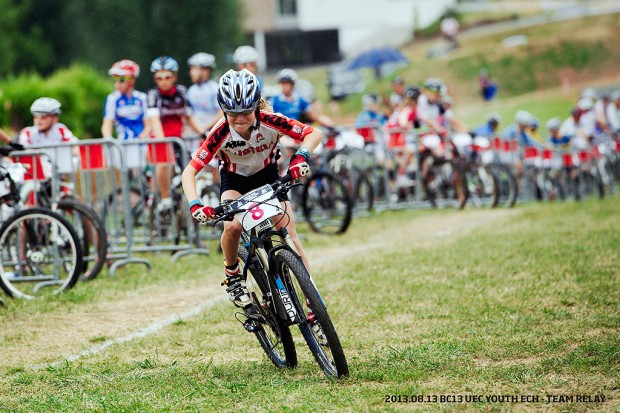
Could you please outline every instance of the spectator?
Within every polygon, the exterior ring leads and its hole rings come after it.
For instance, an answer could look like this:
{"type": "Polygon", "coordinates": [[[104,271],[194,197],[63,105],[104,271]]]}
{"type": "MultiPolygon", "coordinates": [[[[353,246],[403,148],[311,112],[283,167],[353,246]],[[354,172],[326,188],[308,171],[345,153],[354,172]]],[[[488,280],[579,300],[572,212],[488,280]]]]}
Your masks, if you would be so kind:
{"type": "Polygon", "coordinates": [[[495,97],[498,87],[497,82],[491,79],[488,73],[485,69],[481,69],[478,80],[479,80],[479,84],[480,92],[481,96],[485,102],[489,102],[495,97]]]}
{"type": "Polygon", "coordinates": [[[188,100],[200,129],[205,131],[210,130],[213,126],[224,114],[218,106],[217,97],[218,83],[211,79],[213,71],[216,67],[215,57],[210,54],[201,52],[193,55],[188,59],[188,64],[190,68],[189,72],[192,83],[188,90],[188,100]]]}
{"type": "Polygon", "coordinates": [[[460,25],[458,21],[454,16],[449,15],[442,19],[440,27],[441,32],[444,37],[448,42],[451,49],[455,49],[459,47],[457,39],[458,33],[459,33],[460,25]]]}

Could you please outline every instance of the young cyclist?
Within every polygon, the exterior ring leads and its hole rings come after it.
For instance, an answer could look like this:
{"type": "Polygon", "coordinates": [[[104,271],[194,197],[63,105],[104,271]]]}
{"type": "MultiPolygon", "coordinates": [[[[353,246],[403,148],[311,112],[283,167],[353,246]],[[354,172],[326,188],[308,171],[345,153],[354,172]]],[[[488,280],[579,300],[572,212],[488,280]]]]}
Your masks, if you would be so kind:
{"type": "MultiPolygon", "coordinates": [[[[113,64],[107,73],[113,78],[115,91],[107,96],[104,107],[104,113],[101,131],[103,137],[112,137],[115,128],[118,140],[125,141],[147,137],[149,132],[145,118],[145,114],[147,106],[145,93],[134,90],[135,82],[140,73],[140,68],[137,63],[128,59],[123,59],[113,64]]],[[[138,167],[142,162],[142,153],[139,145],[131,145],[126,148],[127,167],[132,168],[138,167]]]]}
{"type": "Polygon", "coordinates": [[[192,83],[188,90],[188,100],[197,121],[201,129],[205,131],[211,129],[216,122],[224,115],[219,107],[217,101],[217,97],[218,83],[211,78],[213,70],[216,68],[215,56],[207,53],[201,52],[193,55],[189,58],[187,62],[190,67],[189,72],[192,83]]]}
{"type": "MultiPolygon", "coordinates": [[[[310,172],[306,161],[322,139],[321,131],[310,126],[276,113],[270,112],[267,104],[261,97],[261,89],[256,76],[244,68],[239,72],[230,69],[219,80],[218,101],[225,115],[210,131],[200,149],[185,169],[182,176],[183,189],[188,200],[193,217],[201,223],[205,223],[216,215],[212,206],[203,206],[197,194],[195,178],[198,172],[207,165],[214,156],[219,157],[221,165],[220,169],[221,201],[235,199],[248,192],[265,184],[274,182],[279,176],[276,160],[278,156],[278,140],[286,135],[300,142],[301,145],[291,160],[288,170],[294,180],[310,172]]],[[[224,284],[232,302],[241,307],[249,306],[250,298],[241,271],[237,254],[242,228],[241,224],[237,218],[230,222],[225,222],[221,242],[223,252],[226,278],[224,284]]],[[[308,262],[295,228],[295,222],[292,213],[287,219],[283,219],[278,225],[285,225],[289,232],[293,242],[307,267],[308,262]]],[[[284,211],[293,211],[285,195],[280,198],[284,211]]]]}
{"type": "Polygon", "coordinates": [[[115,90],[106,97],[104,108],[104,116],[101,131],[103,137],[111,137],[115,127],[118,140],[129,140],[137,138],[143,138],[148,136],[148,128],[146,128],[145,114],[147,106],[146,101],[146,94],[135,90],[134,88],[136,79],[140,73],[140,68],[138,64],[128,59],[123,59],[113,64],[107,73],[113,78],[115,90]]]}
{"type": "MultiPolygon", "coordinates": [[[[160,56],[151,63],[150,70],[153,74],[156,87],[148,91],[147,98],[147,108],[146,117],[152,130],[152,136],[156,138],[171,137],[181,138],[184,122],[188,123],[191,128],[198,134],[202,134],[204,131],[193,116],[187,95],[187,90],[185,86],[176,84],[179,66],[176,60],[169,56],[160,56]]],[[[155,168],[158,188],[161,198],[158,208],[163,209],[169,208],[172,204],[169,192],[169,169],[166,165],[158,164],[155,168]]],[[[174,145],[175,157],[179,166],[181,166],[182,152],[182,146],[174,145]]]]}
{"type": "Polygon", "coordinates": [[[252,73],[257,77],[260,86],[263,87],[263,80],[259,73],[258,65],[259,55],[258,50],[252,46],[248,45],[243,45],[238,47],[235,51],[233,55],[233,61],[235,64],[238,71],[241,71],[242,69],[246,69],[252,73]]]}
{"type": "MultiPolygon", "coordinates": [[[[48,97],[43,97],[34,101],[30,109],[33,116],[34,125],[24,128],[20,133],[18,139],[19,143],[26,147],[42,147],[67,142],[75,142],[78,140],[67,126],[59,122],[59,116],[61,112],[61,104],[58,100],[48,97]]],[[[77,154],[77,147],[72,151],[68,148],[63,148],[49,151],[50,157],[56,164],[58,168],[58,172],[68,172],[73,170],[72,156],[77,154]]],[[[46,177],[51,177],[52,173],[52,164],[48,162],[43,162],[44,173],[46,177]]]]}

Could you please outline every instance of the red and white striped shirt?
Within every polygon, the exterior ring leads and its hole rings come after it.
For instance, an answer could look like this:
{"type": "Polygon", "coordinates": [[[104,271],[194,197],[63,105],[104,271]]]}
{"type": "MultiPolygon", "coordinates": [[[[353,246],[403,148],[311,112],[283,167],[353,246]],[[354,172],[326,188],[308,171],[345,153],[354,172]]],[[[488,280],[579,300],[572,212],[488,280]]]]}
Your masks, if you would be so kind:
{"type": "Polygon", "coordinates": [[[297,141],[302,142],[306,136],[313,131],[313,127],[279,114],[261,111],[257,123],[253,126],[250,139],[246,140],[230,127],[224,116],[211,130],[203,143],[190,162],[193,167],[199,171],[210,162],[214,155],[218,157],[226,170],[244,176],[250,176],[260,171],[270,164],[276,162],[276,156],[278,148],[278,140],[283,136],[288,136],[297,141]]]}

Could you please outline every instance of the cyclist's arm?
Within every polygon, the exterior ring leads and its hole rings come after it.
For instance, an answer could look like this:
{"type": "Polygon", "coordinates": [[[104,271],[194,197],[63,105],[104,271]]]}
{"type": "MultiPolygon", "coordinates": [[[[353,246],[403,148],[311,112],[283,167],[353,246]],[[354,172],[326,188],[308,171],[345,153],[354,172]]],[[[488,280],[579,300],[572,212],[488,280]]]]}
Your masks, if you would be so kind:
{"type": "Polygon", "coordinates": [[[104,119],[102,123],[101,130],[102,137],[112,137],[113,135],[113,120],[109,119],[104,119]]]}
{"type": "Polygon", "coordinates": [[[204,130],[201,128],[196,119],[193,115],[185,115],[185,119],[186,121],[189,125],[196,133],[200,135],[208,130],[208,127],[204,130]]]}
{"type": "Polygon", "coordinates": [[[184,170],[182,174],[182,186],[187,200],[189,202],[199,199],[196,187],[196,176],[199,171],[190,163],[184,170]]]}
{"type": "Polygon", "coordinates": [[[148,126],[152,132],[155,138],[164,138],[165,136],[163,131],[163,127],[161,123],[161,120],[159,116],[152,116],[148,118],[148,126]]]}
{"type": "Polygon", "coordinates": [[[418,114],[418,119],[423,123],[424,123],[430,128],[436,132],[440,134],[446,133],[446,129],[442,126],[435,120],[424,116],[420,116],[420,114],[418,114]]]}

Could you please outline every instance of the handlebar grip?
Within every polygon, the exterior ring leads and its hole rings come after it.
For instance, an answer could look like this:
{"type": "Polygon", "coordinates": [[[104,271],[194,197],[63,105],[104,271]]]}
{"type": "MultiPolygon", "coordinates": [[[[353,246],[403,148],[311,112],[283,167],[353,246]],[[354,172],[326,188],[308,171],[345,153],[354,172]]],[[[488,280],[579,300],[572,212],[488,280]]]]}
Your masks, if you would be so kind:
{"type": "Polygon", "coordinates": [[[215,210],[216,215],[222,215],[224,213],[224,209],[222,205],[217,205],[219,206],[214,207],[214,212],[215,210]]]}
{"type": "Polygon", "coordinates": [[[278,181],[279,183],[284,184],[288,183],[292,181],[292,177],[291,177],[290,173],[287,173],[279,178],[278,181]]]}

